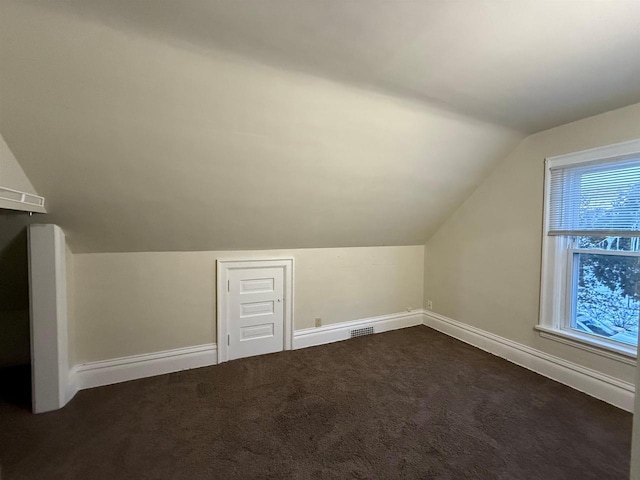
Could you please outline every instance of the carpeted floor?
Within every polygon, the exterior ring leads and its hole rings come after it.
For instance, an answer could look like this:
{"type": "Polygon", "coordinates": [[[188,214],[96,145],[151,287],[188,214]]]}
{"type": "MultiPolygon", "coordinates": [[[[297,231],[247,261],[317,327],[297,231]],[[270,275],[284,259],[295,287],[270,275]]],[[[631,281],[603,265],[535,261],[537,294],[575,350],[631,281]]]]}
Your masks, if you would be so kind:
{"type": "Polygon", "coordinates": [[[240,360],[220,365],[79,392],[69,405],[58,412],[36,415],[6,402],[0,404],[0,452],[3,480],[34,479],[42,480],[199,479],[412,479],[599,480],[628,478],[632,415],[429,329],[421,326],[318,347],[240,360]]]}

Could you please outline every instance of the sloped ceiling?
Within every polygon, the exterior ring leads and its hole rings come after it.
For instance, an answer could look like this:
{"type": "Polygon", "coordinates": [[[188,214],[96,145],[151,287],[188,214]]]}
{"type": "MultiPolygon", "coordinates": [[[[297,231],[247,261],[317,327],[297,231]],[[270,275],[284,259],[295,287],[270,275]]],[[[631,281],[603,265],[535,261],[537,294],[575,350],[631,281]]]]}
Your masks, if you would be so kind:
{"type": "Polygon", "coordinates": [[[21,0],[97,20],[116,28],[207,48],[223,48],[251,58],[431,102],[529,133],[546,129],[640,101],[640,0],[595,0],[373,0],[359,1],[325,0],[21,0]]]}
{"type": "Polygon", "coordinates": [[[607,2],[608,10],[596,2],[447,2],[267,0],[261,1],[71,1],[51,2],[0,0],[0,130],[36,189],[48,199],[48,221],[62,225],[74,252],[236,249],[422,244],[497,162],[529,132],[640,100],[638,29],[633,27],[638,2],[607,2]]]}

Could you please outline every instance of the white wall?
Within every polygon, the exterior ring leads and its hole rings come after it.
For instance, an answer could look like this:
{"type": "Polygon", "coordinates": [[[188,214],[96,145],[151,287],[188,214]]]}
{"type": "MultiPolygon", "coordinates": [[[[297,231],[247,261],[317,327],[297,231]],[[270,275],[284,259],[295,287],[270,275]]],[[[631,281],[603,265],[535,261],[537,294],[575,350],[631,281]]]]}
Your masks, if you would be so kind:
{"type": "Polygon", "coordinates": [[[68,364],[70,370],[76,364],[75,357],[76,347],[75,308],[75,281],[74,260],[74,256],[69,247],[65,245],[66,249],[65,256],[66,291],[67,295],[67,330],[68,336],[67,340],[68,348],[68,364]]]}
{"type": "Polygon", "coordinates": [[[403,311],[410,307],[422,309],[424,246],[398,247],[378,247],[247,251],[75,254],[73,258],[75,282],[75,362],[81,363],[210,343],[216,341],[215,306],[215,273],[216,259],[276,257],[295,257],[294,330],[313,327],[315,317],[321,317],[324,325],[403,311]]]}
{"type": "Polygon", "coordinates": [[[559,127],[530,136],[519,145],[441,227],[425,246],[425,303],[432,299],[435,312],[629,382],[635,382],[634,367],[540,337],[533,329],[538,321],[540,284],[543,196],[544,158],[633,139],[640,137],[640,103],[559,127]]]}

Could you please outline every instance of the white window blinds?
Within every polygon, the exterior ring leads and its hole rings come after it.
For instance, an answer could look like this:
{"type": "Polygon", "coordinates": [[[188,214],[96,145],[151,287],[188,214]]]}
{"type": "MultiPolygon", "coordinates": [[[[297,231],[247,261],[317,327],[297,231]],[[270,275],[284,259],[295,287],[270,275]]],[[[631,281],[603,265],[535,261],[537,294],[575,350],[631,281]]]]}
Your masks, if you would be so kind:
{"type": "Polygon", "coordinates": [[[636,154],[631,156],[622,157],[612,161],[566,165],[550,168],[548,235],[617,235],[640,236],[640,155],[636,154]]]}

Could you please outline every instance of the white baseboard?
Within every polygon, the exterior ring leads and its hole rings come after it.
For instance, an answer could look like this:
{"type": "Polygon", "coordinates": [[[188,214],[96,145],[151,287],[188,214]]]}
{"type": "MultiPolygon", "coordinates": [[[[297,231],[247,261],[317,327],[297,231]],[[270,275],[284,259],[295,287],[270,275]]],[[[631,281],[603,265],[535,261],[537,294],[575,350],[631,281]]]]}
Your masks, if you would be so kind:
{"type": "Polygon", "coordinates": [[[77,370],[78,366],[75,366],[69,370],[68,375],[68,383],[67,388],[65,393],[66,397],[64,404],[65,405],[75,396],[78,391],[77,374],[77,370]]]}
{"type": "Polygon", "coordinates": [[[424,311],[424,324],[436,330],[528,369],[630,412],[634,410],[635,385],[629,383],[538,350],[430,311],[424,311]]]}
{"type": "Polygon", "coordinates": [[[182,348],[88,363],[79,365],[72,369],[69,377],[69,394],[73,396],[79,390],[112,384],[190,369],[214,365],[217,363],[217,344],[207,344],[198,346],[182,348]]]}
{"type": "MultiPolygon", "coordinates": [[[[76,366],[70,370],[66,395],[68,401],[80,390],[190,369],[213,365],[217,364],[217,344],[204,345],[177,349],[87,363],[76,366]]],[[[334,342],[350,338],[350,329],[373,326],[376,333],[423,324],[422,309],[409,312],[387,315],[315,328],[295,331],[293,345],[294,349],[334,342]]]]}
{"type": "MultiPolygon", "coordinates": [[[[293,341],[293,349],[299,349],[349,339],[351,330],[356,328],[373,327],[375,333],[410,327],[423,324],[464,342],[628,411],[633,412],[635,391],[634,385],[519,343],[435,313],[421,309],[410,311],[295,331],[293,341]]],[[[76,365],[70,372],[67,393],[67,402],[79,390],[112,384],[189,369],[215,365],[217,361],[217,346],[213,344],[203,345],[76,365]]]]}
{"type": "Polygon", "coordinates": [[[373,327],[375,333],[379,333],[387,331],[410,327],[423,324],[423,309],[415,310],[346,322],[328,325],[321,327],[298,330],[294,332],[293,345],[293,349],[297,349],[320,345],[349,339],[351,330],[356,328],[373,327]]]}

